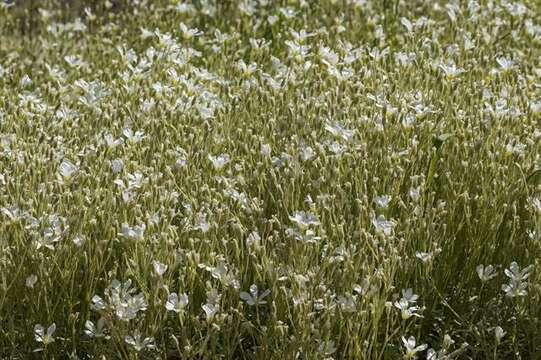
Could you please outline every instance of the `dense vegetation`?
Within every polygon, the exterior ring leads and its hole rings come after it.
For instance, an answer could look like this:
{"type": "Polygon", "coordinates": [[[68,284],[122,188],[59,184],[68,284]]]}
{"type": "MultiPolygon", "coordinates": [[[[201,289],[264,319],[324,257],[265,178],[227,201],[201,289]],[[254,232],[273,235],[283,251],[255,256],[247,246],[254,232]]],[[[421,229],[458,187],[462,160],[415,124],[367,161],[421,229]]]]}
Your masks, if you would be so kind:
{"type": "Polygon", "coordinates": [[[248,0],[73,2],[47,1],[0,3],[0,359],[95,359],[524,359],[541,359],[541,6],[539,2],[484,1],[248,0]]]}

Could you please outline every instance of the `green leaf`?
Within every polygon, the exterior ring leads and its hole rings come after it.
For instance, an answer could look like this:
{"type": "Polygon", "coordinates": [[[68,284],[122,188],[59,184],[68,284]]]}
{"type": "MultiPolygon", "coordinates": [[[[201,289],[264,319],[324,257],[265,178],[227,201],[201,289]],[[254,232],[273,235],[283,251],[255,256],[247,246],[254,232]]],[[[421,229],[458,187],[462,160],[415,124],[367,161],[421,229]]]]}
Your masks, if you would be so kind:
{"type": "Polygon", "coordinates": [[[540,185],[541,185],[541,167],[539,167],[530,174],[527,178],[527,183],[530,185],[535,185],[533,186],[540,185]]]}

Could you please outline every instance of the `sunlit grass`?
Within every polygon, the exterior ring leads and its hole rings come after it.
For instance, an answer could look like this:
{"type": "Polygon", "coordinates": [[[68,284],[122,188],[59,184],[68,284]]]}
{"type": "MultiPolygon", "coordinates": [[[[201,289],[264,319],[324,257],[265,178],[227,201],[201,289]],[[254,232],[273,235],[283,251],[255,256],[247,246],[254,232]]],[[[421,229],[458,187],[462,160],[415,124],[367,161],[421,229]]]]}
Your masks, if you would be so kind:
{"type": "Polygon", "coordinates": [[[262,1],[226,1],[99,3],[80,11],[47,0],[30,8],[0,5],[0,357],[11,359],[47,358],[56,359],[400,359],[535,359],[541,357],[540,315],[541,191],[541,8],[538,3],[471,2],[458,6],[446,2],[262,1]]]}

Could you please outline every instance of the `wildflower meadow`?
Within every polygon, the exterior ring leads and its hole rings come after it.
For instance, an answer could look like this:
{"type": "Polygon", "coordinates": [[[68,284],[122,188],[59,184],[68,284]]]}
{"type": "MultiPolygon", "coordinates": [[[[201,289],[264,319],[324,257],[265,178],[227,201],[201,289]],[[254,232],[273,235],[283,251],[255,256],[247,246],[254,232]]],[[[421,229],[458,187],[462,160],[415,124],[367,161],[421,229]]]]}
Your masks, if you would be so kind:
{"type": "Polygon", "coordinates": [[[479,360],[541,359],[541,3],[536,0],[421,1],[417,0],[121,0],[68,1],[0,0],[0,359],[236,359],[479,360]]]}

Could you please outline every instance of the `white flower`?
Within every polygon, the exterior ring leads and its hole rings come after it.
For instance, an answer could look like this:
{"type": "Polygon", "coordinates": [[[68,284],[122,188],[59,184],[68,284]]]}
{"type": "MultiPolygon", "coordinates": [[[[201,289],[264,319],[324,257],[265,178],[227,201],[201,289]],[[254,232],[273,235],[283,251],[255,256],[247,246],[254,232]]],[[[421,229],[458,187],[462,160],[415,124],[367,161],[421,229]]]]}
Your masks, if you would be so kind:
{"type": "Polygon", "coordinates": [[[423,351],[428,348],[427,344],[423,344],[418,346],[416,346],[416,341],[415,337],[411,336],[407,339],[404,337],[402,337],[402,341],[406,349],[404,357],[405,360],[417,359],[417,353],[423,351]]]}
{"type": "Polygon", "coordinates": [[[251,247],[255,247],[255,248],[259,247],[261,239],[260,235],[256,232],[254,231],[249,234],[246,240],[246,242],[247,246],[251,247]]]}
{"type": "Polygon", "coordinates": [[[530,271],[532,267],[531,265],[524,268],[522,271],[516,262],[512,262],[508,268],[504,270],[505,275],[514,281],[523,281],[527,279],[530,275],[530,271]]]}
{"type": "Polygon", "coordinates": [[[198,217],[199,219],[199,223],[195,224],[193,228],[195,230],[199,230],[204,233],[208,232],[210,230],[211,226],[207,221],[206,218],[206,214],[201,213],[198,217]]]}
{"type": "Polygon", "coordinates": [[[131,227],[127,224],[123,223],[121,228],[121,232],[119,235],[131,240],[139,241],[143,240],[144,236],[144,232],[146,227],[146,224],[138,225],[131,227]]]}
{"type": "Polygon", "coordinates": [[[36,283],[38,279],[36,275],[33,274],[29,276],[26,279],[25,283],[26,287],[31,288],[33,288],[36,283]]]}
{"type": "Polygon", "coordinates": [[[500,57],[496,59],[496,61],[500,66],[502,71],[505,72],[512,70],[515,66],[515,64],[513,60],[504,57],[500,57]]]}
{"type": "Polygon", "coordinates": [[[375,228],[377,233],[382,233],[387,236],[389,236],[392,234],[393,230],[396,225],[395,221],[391,220],[386,220],[385,216],[383,215],[379,215],[378,217],[372,220],[372,223],[375,228]]]}
{"type": "Polygon", "coordinates": [[[388,195],[383,195],[379,196],[376,196],[373,200],[377,207],[383,209],[387,209],[389,204],[392,199],[392,196],[388,195]]]}
{"type": "Polygon", "coordinates": [[[529,285],[525,282],[520,282],[512,281],[508,284],[504,284],[502,285],[502,289],[505,293],[506,296],[511,298],[516,297],[522,297],[527,295],[527,285],[529,285]]]}
{"type": "Polygon", "coordinates": [[[144,297],[143,293],[132,295],[137,290],[131,287],[131,280],[127,280],[124,284],[115,279],[105,291],[106,301],[97,295],[93,296],[91,308],[97,311],[102,311],[107,310],[115,313],[120,320],[127,321],[134,319],[140,311],[145,311],[148,305],[144,297]]]}
{"type": "Polygon", "coordinates": [[[211,162],[214,168],[214,169],[219,170],[223,168],[230,160],[230,158],[228,154],[221,154],[217,156],[216,157],[212,155],[208,155],[208,158],[211,162]]]}
{"type": "Polygon", "coordinates": [[[419,297],[417,294],[414,294],[411,288],[402,290],[402,298],[394,303],[394,306],[400,310],[401,310],[401,317],[405,320],[411,318],[412,316],[419,317],[423,316],[416,312],[422,310],[418,306],[412,305],[416,303],[419,297]]]}
{"type": "Polygon", "coordinates": [[[212,321],[214,317],[217,313],[219,310],[219,306],[214,304],[210,304],[208,303],[203,305],[202,304],[202,309],[203,309],[206,315],[207,321],[212,321]]]}
{"type": "Polygon", "coordinates": [[[307,39],[316,35],[315,33],[309,33],[304,29],[302,29],[299,31],[298,32],[293,29],[290,29],[289,31],[292,36],[293,36],[294,40],[300,43],[301,43],[307,39]]]}
{"type": "Polygon", "coordinates": [[[107,339],[109,338],[105,333],[105,318],[101,317],[97,322],[95,325],[91,320],[87,320],[85,323],[85,328],[84,332],[87,336],[95,338],[102,338],[102,337],[107,339]]]}
{"type": "Polygon", "coordinates": [[[140,332],[140,331],[136,329],[133,334],[134,335],[127,335],[125,338],[125,342],[130,345],[132,345],[137,352],[138,352],[145,349],[155,349],[154,340],[152,337],[143,337],[140,332]]]}
{"type": "Polygon", "coordinates": [[[505,275],[510,279],[509,284],[502,284],[502,289],[507,297],[522,297],[527,295],[527,288],[528,284],[526,281],[530,275],[530,271],[533,266],[529,266],[521,270],[516,262],[512,262],[508,268],[504,270],[505,275]]]}
{"type": "Polygon", "coordinates": [[[157,275],[161,277],[167,271],[168,267],[168,266],[158,261],[154,260],[152,262],[154,270],[157,275]]]}
{"type": "Polygon", "coordinates": [[[111,167],[113,174],[117,174],[121,172],[124,166],[122,159],[115,159],[111,161],[111,167]]]}
{"type": "Polygon", "coordinates": [[[219,280],[222,284],[228,286],[238,289],[239,286],[239,282],[236,277],[233,271],[229,270],[227,264],[221,260],[217,267],[211,267],[208,269],[211,273],[212,277],[219,280]]]}
{"type": "Polygon", "coordinates": [[[455,62],[450,62],[446,64],[443,63],[439,65],[439,68],[444,72],[445,76],[448,80],[452,80],[459,76],[461,74],[465,72],[465,70],[456,66],[455,62]]]}
{"type": "Polygon", "coordinates": [[[47,248],[51,250],[54,250],[54,244],[59,241],[60,241],[60,236],[58,236],[56,232],[50,228],[44,230],[43,236],[40,236],[37,240],[36,244],[36,248],[39,250],[43,247],[47,248]]]}
{"type": "Polygon", "coordinates": [[[364,295],[368,293],[371,289],[371,286],[369,278],[366,278],[366,277],[362,279],[361,284],[354,284],[353,287],[353,291],[360,295],[364,295]]]}
{"type": "Polygon", "coordinates": [[[244,77],[249,77],[253,75],[255,73],[257,69],[257,65],[256,63],[252,63],[248,65],[247,65],[242,59],[237,62],[237,67],[244,77]]]}
{"type": "Polygon", "coordinates": [[[142,293],[132,296],[127,296],[123,298],[120,302],[116,303],[116,310],[115,312],[118,318],[122,320],[127,321],[134,319],[139,311],[145,311],[148,305],[142,293]]]}
{"type": "Polygon", "coordinates": [[[417,251],[415,254],[415,256],[419,259],[424,263],[425,263],[431,260],[433,256],[433,253],[431,252],[425,252],[417,251]]]}
{"type": "Polygon", "coordinates": [[[94,310],[98,311],[106,309],[107,306],[105,302],[100,296],[96,295],[94,295],[91,300],[91,308],[94,310]]]}
{"type": "Polygon", "coordinates": [[[35,340],[42,343],[46,346],[49,344],[54,342],[54,340],[53,335],[56,329],[56,327],[55,322],[48,327],[46,331],[42,325],[38,324],[34,327],[35,340]]]}
{"type": "Polygon", "coordinates": [[[74,55],[66,55],[64,58],[65,61],[72,67],[77,67],[81,66],[84,62],[78,57],[74,55]]]}
{"type": "Polygon", "coordinates": [[[208,304],[212,304],[216,305],[219,304],[220,300],[221,300],[221,296],[215,288],[212,288],[206,292],[206,301],[208,304]]]}
{"type": "Polygon", "coordinates": [[[116,139],[110,134],[105,134],[104,137],[105,142],[108,148],[114,148],[124,143],[123,139],[116,139]]]}
{"type": "Polygon", "coordinates": [[[312,147],[308,146],[305,146],[300,149],[300,156],[303,161],[308,161],[313,159],[316,155],[316,154],[312,147]]]}
{"type": "Polygon", "coordinates": [[[406,300],[411,303],[415,303],[419,298],[420,297],[416,294],[412,292],[414,291],[410,288],[406,288],[408,289],[404,289],[400,292],[402,293],[402,298],[406,300]]]}
{"type": "Polygon", "coordinates": [[[310,212],[298,211],[297,211],[292,214],[294,215],[289,216],[289,219],[296,224],[299,228],[304,229],[305,229],[310,226],[319,226],[320,224],[319,220],[316,215],[310,212]]]}
{"type": "Polygon", "coordinates": [[[501,340],[505,335],[507,333],[499,326],[498,326],[494,329],[496,340],[499,344],[501,340]]]}
{"type": "Polygon", "coordinates": [[[328,143],[328,149],[335,155],[340,155],[346,150],[346,146],[336,141],[331,141],[333,142],[328,143]]]}
{"type": "Polygon", "coordinates": [[[287,45],[289,58],[290,58],[294,60],[298,63],[302,63],[305,61],[309,54],[310,46],[306,45],[302,45],[296,42],[288,40],[286,40],[285,43],[287,45]]]}
{"type": "Polygon", "coordinates": [[[263,144],[261,144],[260,151],[262,155],[266,157],[270,157],[272,152],[272,149],[270,145],[265,143],[263,144]]]}
{"type": "Polygon", "coordinates": [[[400,21],[402,25],[404,25],[406,28],[408,32],[412,32],[413,28],[413,24],[406,18],[405,17],[401,17],[400,21]]]}
{"type": "Polygon", "coordinates": [[[539,214],[541,214],[541,199],[540,199],[536,197],[530,197],[528,200],[528,202],[533,209],[533,210],[539,214]]]}
{"type": "Polygon", "coordinates": [[[126,128],[123,130],[123,134],[128,144],[135,144],[143,140],[143,139],[147,137],[145,136],[143,131],[139,131],[133,132],[134,131],[130,128],[126,128]]]}
{"type": "Polygon", "coordinates": [[[410,188],[408,193],[412,200],[414,201],[418,201],[420,198],[420,187],[414,187],[410,188]]]}
{"type": "Polygon", "coordinates": [[[85,238],[83,235],[77,234],[77,236],[76,234],[72,240],[74,244],[78,247],[81,247],[84,243],[86,239],[85,238]]]}
{"type": "Polygon", "coordinates": [[[427,360],[440,360],[439,354],[433,349],[431,348],[427,350],[426,359],[427,360]]]}
{"type": "Polygon", "coordinates": [[[178,295],[176,294],[178,293],[170,293],[167,300],[165,306],[168,311],[173,311],[177,313],[181,312],[188,305],[189,301],[188,297],[185,293],[178,295]]]}
{"type": "Polygon", "coordinates": [[[20,79],[20,86],[24,88],[32,84],[33,82],[31,78],[26,74],[20,79]]]}
{"type": "Polygon", "coordinates": [[[482,264],[481,264],[476,267],[476,271],[480,280],[483,282],[489,281],[497,276],[497,273],[492,265],[487,265],[486,267],[482,264]]]}
{"type": "Polygon", "coordinates": [[[345,128],[338,122],[330,122],[328,120],[325,126],[325,130],[326,130],[331,133],[335,137],[343,139],[344,141],[348,141],[352,139],[355,134],[355,130],[349,130],[345,128]]]}
{"type": "Polygon", "coordinates": [[[180,27],[181,34],[183,38],[183,39],[188,40],[192,39],[194,37],[199,36],[203,34],[199,29],[195,28],[188,28],[184,23],[180,23],[179,27],[180,27]]]}
{"type": "Polygon", "coordinates": [[[79,169],[79,168],[68,160],[64,159],[60,165],[59,166],[58,170],[60,182],[66,183],[70,181],[74,176],[79,169]]]}
{"type": "Polygon", "coordinates": [[[416,312],[422,310],[417,306],[411,306],[409,302],[405,299],[402,298],[394,303],[394,306],[401,311],[401,316],[403,320],[406,320],[412,317],[416,317],[423,318],[421,317],[423,316],[416,312]]]}
{"type": "Polygon", "coordinates": [[[240,294],[240,298],[245,301],[248,305],[252,306],[261,304],[262,305],[267,303],[267,301],[263,300],[263,299],[269,295],[271,291],[268,289],[263,292],[264,293],[259,294],[258,286],[254,284],[250,286],[249,293],[247,292],[241,292],[240,294]]]}

